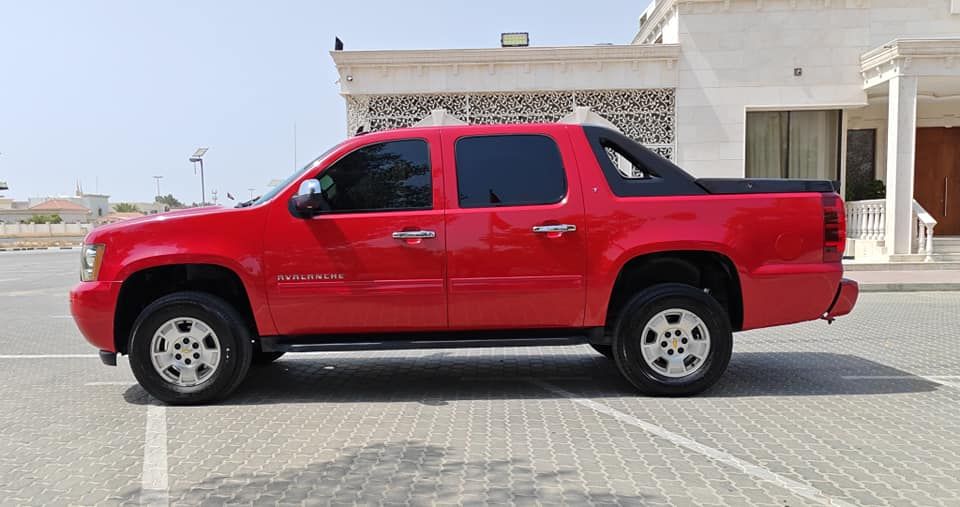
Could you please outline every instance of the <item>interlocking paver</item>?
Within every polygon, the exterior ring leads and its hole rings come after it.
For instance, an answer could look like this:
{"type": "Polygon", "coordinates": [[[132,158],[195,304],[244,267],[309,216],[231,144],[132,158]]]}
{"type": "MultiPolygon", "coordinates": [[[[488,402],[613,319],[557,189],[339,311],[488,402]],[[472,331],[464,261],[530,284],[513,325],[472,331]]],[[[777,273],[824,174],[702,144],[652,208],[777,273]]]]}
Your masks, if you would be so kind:
{"type": "MultiPolygon", "coordinates": [[[[542,388],[533,378],[821,491],[823,495],[853,504],[959,505],[960,497],[960,368],[952,351],[960,349],[960,293],[865,294],[855,312],[830,326],[819,322],[738,334],[731,367],[717,386],[697,398],[678,399],[638,397],[610,363],[586,347],[342,353],[284,358],[272,365],[256,369],[231,399],[213,407],[166,407],[169,496],[173,504],[216,505],[225,503],[439,505],[487,504],[704,505],[807,505],[812,500],[542,388]],[[953,377],[953,386],[937,382],[937,376],[953,377]]],[[[0,504],[139,504],[147,396],[134,382],[123,360],[119,368],[105,368],[94,358],[0,359],[0,504]]],[[[93,354],[69,320],[65,290],[76,280],[76,254],[0,255],[1,354],[93,354]]]]}

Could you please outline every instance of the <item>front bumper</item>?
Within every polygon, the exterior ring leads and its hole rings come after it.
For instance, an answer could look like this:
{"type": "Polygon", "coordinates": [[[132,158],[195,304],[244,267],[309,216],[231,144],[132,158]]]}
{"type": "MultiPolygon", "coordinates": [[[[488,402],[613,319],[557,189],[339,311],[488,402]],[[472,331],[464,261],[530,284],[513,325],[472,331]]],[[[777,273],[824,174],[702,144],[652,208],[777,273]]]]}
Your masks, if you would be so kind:
{"type": "Polygon", "coordinates": [[[836,297],[831,307],[825,314],[823,318],[831,322],[836,317],[849,314],[855,306],[859,293],[859,287],[857,282],[849,279],[843,278],[840,283],[836,297]]]}
{"type": "Polygon", "coordinates": [[[70,292],[70,309],[75,322],[87,341],[102,351],[116,352],[116,346],[114,340],[114,314],[119,290],[121,282],[79,282],[70,292]]]}

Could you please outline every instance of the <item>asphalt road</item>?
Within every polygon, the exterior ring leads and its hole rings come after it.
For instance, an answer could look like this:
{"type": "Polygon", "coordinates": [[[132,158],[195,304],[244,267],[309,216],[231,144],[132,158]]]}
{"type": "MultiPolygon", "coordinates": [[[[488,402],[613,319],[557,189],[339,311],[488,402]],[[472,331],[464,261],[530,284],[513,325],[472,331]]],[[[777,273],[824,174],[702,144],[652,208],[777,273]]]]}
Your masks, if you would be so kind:
{"type": "Polygon", "coordinates": [[[69,317],[66,291],[78,278],[79,252],[0,252],[0,484],[0,504],[191,504],[204,503],[415,504],[791,505],[826,504],[960,505],[960,293],[865,294],[855,312],[830,326],[820,322],[738,334],[730,369],[716,387],[695,398],[667,399],[638,397],[605,359],[585,347],[312,354],[285,357],[273,365],[256,369],[228,402],[208,407],[160,407],[135,384],[124,359],[117,368],[102,366],[69,317]]]}

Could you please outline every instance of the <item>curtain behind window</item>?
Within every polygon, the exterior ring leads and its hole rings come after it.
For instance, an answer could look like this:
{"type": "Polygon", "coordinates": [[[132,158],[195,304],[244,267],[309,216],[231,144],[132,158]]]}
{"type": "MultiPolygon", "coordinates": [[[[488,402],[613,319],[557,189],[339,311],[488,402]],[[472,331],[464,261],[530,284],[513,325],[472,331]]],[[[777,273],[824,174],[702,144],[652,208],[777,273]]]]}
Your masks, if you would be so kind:
{"type": "Polygon", "coordinates": [[[796,111],[790,113],[788,177],[802,179],[837,180],[839,142],[839,111],[796,111]]]}
{"type": "Polygon", "coordinates": [[[838,156],[840,136],[839,128],[840,110],[823,110],[819,111],[779,111],[747,112],[745,174],[749,178],[784,178],[837,180],[839,176],[838,156]]]}
{"type": "Polygon", "coordinates": [[[746,177],[751,178],[786,178],[787,147],[788,143],[788,112],[748,112],[746,130],[746,177]]]}

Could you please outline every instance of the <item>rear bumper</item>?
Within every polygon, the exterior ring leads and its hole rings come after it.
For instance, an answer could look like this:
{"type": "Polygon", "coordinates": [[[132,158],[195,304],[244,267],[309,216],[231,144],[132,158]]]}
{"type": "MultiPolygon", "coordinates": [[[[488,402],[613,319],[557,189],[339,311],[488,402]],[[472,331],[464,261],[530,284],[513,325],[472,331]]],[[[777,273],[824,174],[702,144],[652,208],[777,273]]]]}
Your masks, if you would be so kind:
{"type": "Polygon", "coordinates": [[[824,318],[828,320],[832,320],[836,317],[849,314],[855,306],[859,292],[858,282],[845,278],[841,280],[835,300],[829,310],[825,313],[824,318]]]}
{"type": "Polygon", "coordinates": [[[116,352],[116,347],[114,341],[114,313],[119,289],[121,284],[117,282],[80,282],[70,292],[70,305],[71,313],[77,326],[88,342],[102,351],[116,352]]]}

